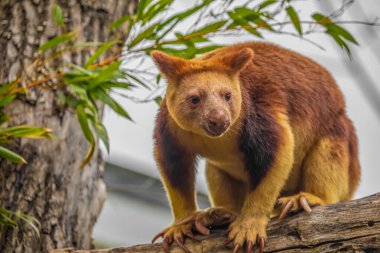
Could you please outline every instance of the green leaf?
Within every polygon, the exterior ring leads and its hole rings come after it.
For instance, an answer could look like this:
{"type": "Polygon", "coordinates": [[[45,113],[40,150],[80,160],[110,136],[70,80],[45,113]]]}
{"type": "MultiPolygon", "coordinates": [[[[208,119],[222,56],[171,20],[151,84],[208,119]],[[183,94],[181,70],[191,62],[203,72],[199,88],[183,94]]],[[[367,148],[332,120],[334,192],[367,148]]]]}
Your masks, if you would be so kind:
{"type": "Polygon", "coordinates": [[[82,105],[78,105],[76,109],[77,117],[84,135],[87,140],[91,143],[95,143],[95,139],[88,123],[88,119],[83,106],[82,105]]]}
{"type": "Polygon", "coordinates": [[[21,156],[14,152],[2,146],[0,146],[0,157],[2,157],[12,162],[20,164],[23,164],[27,163],[21,156]]]}
{"type": "Polygon", "coordinates": [[[18,224],[12,219],[9,217],[13,214],[8,210],[3,208],[0,208],[0,224],[5,224],[3,225],[9,226],[13,228],[17,228],[18,226],[18,224]]]}
{"type": "Polygon", "coordinates": [[[277,0],[267,0],[265,1],[258,6],[258,9],[259,11],[266,8],[267,7],[273,4],[277,3],[277,0]]]}
{"type": "Polygon", "coordinates": [[[302,34],[302,27],[299,18],[298,14],[296,12],[292,6],[288,6],[286,9],[286,11],[292,22],[297,31],[301,36],[302,34]]]}
{"type": "Polygon", "coordinates": [[[10,116],[4,114],[4,112],[0,112],[0,125],[5,123],[6,122],[10,119],[10,116]]]}
{"type": "Polygon", "coordinates": [[[235,14],[239,16],[239,17],[247,20],[250,21],[254,19],[256,19],[260,17],[260,12],[258,12],[255,10],[250,9],[245,7],[239,7],[234,9],[235,14]]]}
{"type": "Polygon", "coordinates": [[[115,41],[110,41],[105,43],[99,48],[95,51],[87,61],[84,66],[86,68],[90,65],[92,64],[103,54],[111,47],[116,44],[120,44],[124,42],[117,40],[115,41]]]}
{"type": "Polygon", "coordinates": [[[136,14],[138,20],[141,20],[142,16],[143,13],[145,8],[150,4],[151,0],[140,0],[138,4],[138,6],[136,14]]]}
{"type": "Polygon", "coordinates": [[[254,29],[263,28],[264,28],[271,31],[273,30],[271,26],[264,20],[260,18],[255,18],[257,19],[253,19],[252,22],[253,22],[258,26],[254,29]]]}
{"type": "Polygon", "coordinates": [[[242,19],[251,22],[255,23],[257,27],[255,27],[255,29],[262,28],[264,28],[268,30],[273,30],[271,26],[263,19],[261,17],[263,14],[260,12],[247,8],[243,7],[239,7],[235,9],[234,15],[235,19],[242,19]]]}
{"type": "Polygon", "coordinates": [[[127,78],[131,78],[133,80],[137,83],[144,87],[145,88],[149,90],[150,90],[152,89],[148,86],[136,76],[130,73],[124,72],[126,73],[124,73],[127,78]]]}
{"type": "Polygon", "coordinates": [[[240,17],[240,16],[233,12],[228,12],[228,14],[233,21],[234,19],[234,23],[229,26],[229,28],[234,28],[238,25],[240,26],[248,32],[258,37],[263,38],[263,36],[257,30],[257,29],[251,26],[248,21],[240,17]]]}
{"type": "MultiPolygon", "coordinates": [[[[189,17],[193,14],[197,12],[204,7],[212,3],[212,0],[204,0],[203,2],[198,5],[197,5],[192,8],[176,14],[170,17],[161,23],[159,25],[157,29],[159,31],[163,28],[168,27],[172,22],[177,23],[180,21],[182,21],[189,17]]],[[[170,26],[170,29],[165,31],[164,33],[166,34],[174,28],[174,26],[170,26]]],[[[162,35],[161,34],[160,39],[164,36],[162,35]]]]}
{"type": "Polygon", "coordinates": [[[335,24],[331,24],[330,26],[329,24],[327,28],[330,32],[338,34],[340,36],[341,36],[347,40],[357,45],[358,45],[358,43],[352,35],[345,29],[340,26],[339,26],[335,24]]]}
{"type": "Polygon", "coordinates": [[[6,96],[0,99],[0,107],[2,107],[12,102],[16,97],[16,95],[10,95],[6,96]]]}
{"type": "Polygon", "coordinates": [[[337,34],[333,33],[330,31],[326,31],[326,33],[330,35],[335,41],[343,50],[344,51],[345,51],[350,59],[352,59],[352,57],[351,52],[349,47],[337,34]]]}
{"type": "Polygon", "coordinates": [[[154,101],[158,104],[156,105],[160,105],[162,102],[162,97],[160,96],[158,96],[154,98],[154,101]]]}
{"type": "Polygon", "coordinates": [[[39,231],[41,226],[38,220],[35,218],[29,215],[24,214],[19,212],[15,212],[8,210],[4,208],[0,208],[0,224],[1,224],[12,227],[12,228],[16,229],[21,225],[19,220],[23,221],[33,229],[35,233],[39,236],[39,231]]]}
{"type": "Polygon", "coordinates": [[[98,110],[96,103],[94,103],[88,95],[87,91],[83,88],[80,86],[76,84],[70,84],[70,88],[75,94],[78,98],[77,98],[74,96],[70,96],[66,98],[66,101],[73,106],[76,107],[80,104],[90,110],[95,114],[99,111],[98,110]]]}
{"type": "Polygon", "coordinates": [[[95,151],[95,143],[90,143],[89,149],[88,150],[84,159],[80,165],[80,167],[81,169],[85,167],[91,160],[95,151]]]}
{"type": "MultiPolygon", "coordinates": [[[[190,39],[183,38],[188,41],[189,41],[194,44],[199,43],[203,43],[208,42],[210,41],[206,38],[202,37],[198,37],[190,39]]],[[[179,40],[173,41],[165,41],[160,44],[163,45],[167,45],[174,44],[172,45],[184,44],[184,43],[183,39],[179,38],[179,40]]]]}
{"type": "Polygon", "coordinates": [[[88,119],[91,123],[93,127],[93,128],[99,137],[102,141],[106,148],[108,153],[109,153],[109,139],[107,131],[105,127],[101,122],[101,120],[98,115],[91,114],[87,113],[87,117],[88,119]]]}
{"type": "Polygon", "coordinates": [[[143,20],[143,24],[147,23],[146,22],[151,20],[156,16],[166,10],[168,6],[170,6],[173,2],[173,0],[160,0],[153,4],[149,6],[149,7],[146,12],[145,11],[142,18],[143,20]]]}
{"type": "Polygon", "coordinates": [[[54,39],[49,40],[42,45],[39,49],[39,51],[43,52],[55,47],[63,43],[67,42],[71,40],[77,36],[77,34],[73,32],[71,32],[69,33],[63,34],[59,36],[52,38],[54,39]]]}
{"type": "Polygon", "coordinates": [[[156,77],[156,84],[160,84],[159,83],[162,77],[161,74],[157,74],[156,77]]]}
{"type": "Polygon", "coordinates": [[[88,123],[88,118],[84,108],[81,104],[76,107],[77,116],[83,133],[85,137],[88,141],[90,145],[90,146],[85,157],[80,166],[80,168],[82,168],[89,163],[92,157],[95,150],[95,139],[90,127],[88,123]]]}
{"type": "Polygon", "coordinates": [[[123,109],[123,107],[116,102],[111,96],[101,89],[99,88],[98,88],[91,91],[91,95],[95,98],[98,99],[109,106],[117,113],[123,117],[127,119],[131,119],[127,112],[123,109]]]}
{"type": "Polygon", "coordinates": [[[74,45],[73,48],[81,48],[94,47],[98,47],[104,44],[103,42],[99,42],[94,41],[90,42],[79,42],[74,45]]]}
{"type": "Polygon", "coordinates": [[[14,83],[5,83],[7,84],[3,84],[0,88],[0,96],[2,96],[5,92],[5,94],[9,92],[8,90],[12,85],[14,83]]]}
{"type": "Polygon", "coordinates": [[[40,236],[40,228],[41,226],[38,220],[35,218],[31,216],[24,214],[20,214],[19,217],[21,219],[29,225],[34,231],[37,235],[39,238],[40,236]]]}
{"type": "Polygon", "coordinates": [[[110,64],[106,67],[102,69],[94,79],[92,85],[91,83],[89,88],[91,89],[94,87],[95,87],[101,83],[109,80],[113,80],[116,79],[111,77],[113,77],[119,73],[118,71],[120,67],[121,62],[119,61],[117,61],[110,64]]]}
{"type": "Polygon", "coordinates": [[[96,122],[93,123],[96,133],[97,133],[99,137],[102,141],[106,148],[108,154],[110,151],[109,139],[107,131],[105,127],[102,123],[96,122]]]}
{"type": "Polygon", "coordinates": [[[112,81],[110,82],[106,82],[102,84],[102,87],[108,90],[114,88],[130,89],[131,87],[135,87],[135,86],[127,82],[112,81]]]}
{"type": "Polygon", "coordinates": [[[202,54],[216,49],[222,47],[222,45],[209,45],[211,46],[207,46],[199,48],[196,49],[196,54],[202,54]]]}
{"type": "MultiPolygon", "coordinates": [[[[94,74],[93,70],[86,69],[82,67],[75,64],[70,64],[70,66],[82,73],[88,76],[93,76],[94,74]]],[[[72,74],[77,75],[77,76],[81,74],[79,74],[74,72],[75,73],[69,73],[72,74]]]]}
{"type": "Polygon", "coordinates": [[[252,27],[247,20],[241,18],[240,16],[233,12],[228,12],[228,16],[233,20],[234,20],[234,23],[228,26],[228,28],[236,28],[234,27],[239,26],[241,27],[248,32],[260,38],[264,37],[258,32],[256,28],[252,27]]]}
{"type": "Polygon", "coordinates": [[[322,15],[324,14],[318,13],[314,13],[312,16],[313,19],[317,21],[317,23],[321,24],[322,26],[326,26],[333,23],[329,17],[322,15]]]}
{"type": "Polygon", "coordinates": [[[138,44],[138,43],[144,39],[146,39],[152,35],[157,27],[159,23],[155,23],[153,24],[140,33],[129,43],[128,48],[128,49],[132,48],[138,44]]]}
{"type": "Polygon", "coordinates": [[[23,125],[19,126],[5,128],[1,128],[0,131],[0,135],[9,135],[9,137],[18,138],[45,138],[50,139],[52,136],[52,130],[47,128],[31,126],[27,125],[23,125]]]}
{"type": "Polygon", "coordinates": [[[249,25],[247,25],[243,27],[245,30],[254,35],[258,37],[263,38],[262,34],[261,33],[257,31],[257,29],[249,25]]]}
{"type": "Polygon", "coordinates": [[[62,10],[59,5],[58,6],[55,2],[53,5],[53,15],[55,22],[58,26],[63,26],[64,24],[63,16],[62,11],[62,10]]]}
{"type": "Polygon", "coordinates": [[[196,35],[196,34],[199,35],[208,34],[214,32],[219,31],[220,28],[224,26],[227,22],[227,20],[222,20],[224,21],[219,21],[205,26],[199,29],[194,31],[187,35],[187,36],[196,35]]]}
{"type": "Polygon", "coordinates": [[[76,84],[70,83],[69,82],[70,86],[70,89],[77,95],[79,99],[84,101],[88,100],[88,98],[86,90],[82,87],[76,84]]]}
{"type": "Polygon", "coordinates": [[[109,28],[109,29],[113,30],[124,24],[125,22],[131,20],[131,16],[130,15],[126,15],[118,19],[113,22],[108,26],[109,28]]]}
{"type": "Polygon", "coordinates": [[[258,12],[258,11],[246,8],[240,7],[238,8],[236,8],[235,11],[236,15],[240,18],[256,24],[258,26],[254,29],[261,28],[261,27],[270,30],[272,30],[271,26],[264,20],[261,17],[262,13],[258,12]]]}

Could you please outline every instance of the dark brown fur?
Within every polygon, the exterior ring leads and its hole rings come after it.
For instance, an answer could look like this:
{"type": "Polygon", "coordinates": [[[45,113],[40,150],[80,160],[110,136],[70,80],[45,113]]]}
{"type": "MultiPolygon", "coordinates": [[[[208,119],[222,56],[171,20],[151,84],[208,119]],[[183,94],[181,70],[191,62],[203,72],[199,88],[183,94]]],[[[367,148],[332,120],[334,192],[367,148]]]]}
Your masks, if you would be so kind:
{"type": "Polygon", "coordinates": [[[168,181],[172,187],[188,196],[193,194],[192,191],[194,188],[195,175],[194,154],[190,153],[181,145],[179,140],[175,138],[172,132],[174,130],[169,127],[168,113],[165,101],[161,104],[160,112],[156,120],[156,126],[154,134],[155,144],[160,148],[156,156],[157,161],[163,166],[159,167],[163,170],[161,173],[166,176],[168,181]]]}

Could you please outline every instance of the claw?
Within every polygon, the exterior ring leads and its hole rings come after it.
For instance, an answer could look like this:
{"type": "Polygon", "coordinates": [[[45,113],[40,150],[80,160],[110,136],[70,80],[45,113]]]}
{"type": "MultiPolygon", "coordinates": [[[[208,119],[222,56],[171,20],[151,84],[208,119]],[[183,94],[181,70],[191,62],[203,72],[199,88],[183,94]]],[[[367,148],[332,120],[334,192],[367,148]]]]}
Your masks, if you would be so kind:
{"type": "Polygon", "coordinates": [[[246,247],[246,253],[250,253],[252,251],[253,243],[252,241],[248,241],[246,247]]]}
{"type": "Polygon", "coordinates": [[[198,220],[195,221],[195,226],[197,231],[204,235],[209,235],[210,232],[209,229],[208,229],[198,220]]]}
{"type": "Polygon", "coordinates": [[[163,250],[164,248],[165,253],[170,253],[169,248],[169,239],[168,237],[164,237],[162,244],[163,250]]]}
{"type": "Polygon", "coordinates": [[[239,251],[240,247],[239,243],[238,245],[237,243],[234,248],[233,253],[237,253],[239,251]]]}
{"type": "Polygon", "coordinates": [[[260,253],[263,253],[264,252],[264,248],[265,242],[264,238],[260,238],[259,240],[260,248],[260,253]]]}
{"type": "Polygon", "coordinates": [[[284,218],[289,212],[293,206],[294,205],[293,201],[289,201],[282,210],[280,215],[279,218],[280,219],[284,218]]]}
{"type": "Polygon", "coordinates": [[[302,196],[299,201],[300,201],[300,204],[305,211],[309,213],[312,211],[310,207],[306,198],[302,196]]]}
{"type": "Polygon", "coordinates": [[[183,243],[183,239],[180,237],[175,237],[174,239],[178,246],[187,253],[191,253],[191,252],[183,243]]]}
{"type": "Polygon", "coordinates": [[[165,233],[166,232],[161,231],[163,232],[158,233],[152,240],[151,243],[153,244],[158,238],[162,237],[165,233]]]}
{"type": "Polygon", "coordinates": [[[185,234],[187,237],[193,240],[198,241],[202,241],[198,238],[196,238],[192,232],[189,232],[185,234]]]}
{"type": "Polygon", "coordinates": [[[233,240],[234,239],[227,239],[226,243],[225,241],[225,246],[228,247],[229,247],[229,246],[233,240]]]}

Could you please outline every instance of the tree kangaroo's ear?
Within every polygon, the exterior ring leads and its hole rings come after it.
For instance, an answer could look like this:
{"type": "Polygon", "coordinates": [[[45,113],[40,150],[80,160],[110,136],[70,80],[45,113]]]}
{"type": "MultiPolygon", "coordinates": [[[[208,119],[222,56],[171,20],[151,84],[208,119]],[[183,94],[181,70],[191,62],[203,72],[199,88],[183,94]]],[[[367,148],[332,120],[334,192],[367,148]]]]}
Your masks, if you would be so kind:
{"type": "Polygon", "coordinates": [[[238,72],[244,68],[249,62],[251,62],[254,56],[254,52],[252,49],[248,48],[244,48],[239,51],[230,53],[226,55],[222,58],[222,63],[228,67],[232,72],[238,72]]]}
{"type": "Polygon", "coordinates": [[[185,59],[180,58],[168,55],[168,54],[156,50],[151,52],[151,56],[156,65],[159,69],[162,74],[167,78],[171,79],[175,79],[179,76],[180,76],[182,71],[185,69],[187,62],[185,59]]]}

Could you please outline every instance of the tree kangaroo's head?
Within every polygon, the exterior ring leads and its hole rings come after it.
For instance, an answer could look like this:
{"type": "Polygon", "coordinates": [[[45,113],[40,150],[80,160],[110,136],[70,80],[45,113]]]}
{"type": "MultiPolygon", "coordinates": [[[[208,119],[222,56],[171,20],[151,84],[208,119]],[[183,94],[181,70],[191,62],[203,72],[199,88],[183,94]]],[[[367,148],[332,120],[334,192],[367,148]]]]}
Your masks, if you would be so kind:
{"type": "Polygon", "coordinates": [[[180,127],[188,131],[211,137],[217,137],[221,136],[228,131],[229,127],[238,119],[241,110],[242,98],[239,77],[240,72],[252,59],[254,54],[251,49],[245,48],[238,51],[222,53],[218,52],[212,52],[201,57],[190,60],[171,56],[159,51],[152,51],[151,56],[163,75],[168,80],[168,85],[165,99],[168,110],[171,116],[180,127]]]}

